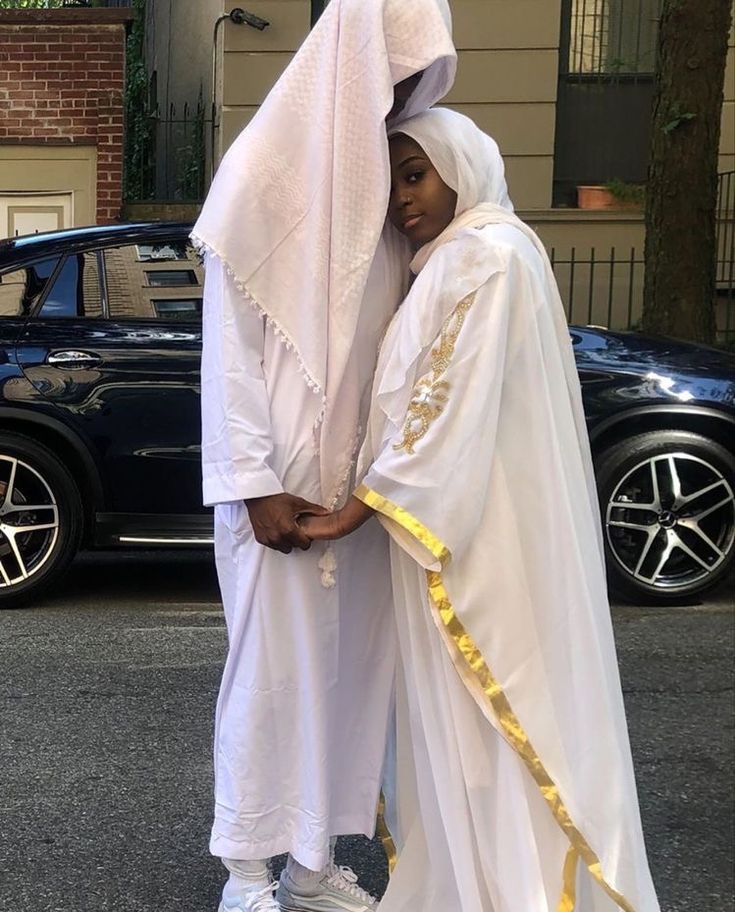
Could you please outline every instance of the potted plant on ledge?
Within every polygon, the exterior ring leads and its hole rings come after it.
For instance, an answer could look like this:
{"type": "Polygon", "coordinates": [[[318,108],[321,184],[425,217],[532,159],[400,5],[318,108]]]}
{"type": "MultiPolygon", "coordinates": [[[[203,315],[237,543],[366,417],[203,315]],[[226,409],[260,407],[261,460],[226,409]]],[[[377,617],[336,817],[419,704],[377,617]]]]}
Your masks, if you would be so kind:
{"type": "Polygon", "coordinates": [[[577,206],[581,209],[608,210],[623,210],[642,211],[645,204],[645,185],[626,182],[618,179],[614,179],[603,185],[577,185],[577,206]]]}

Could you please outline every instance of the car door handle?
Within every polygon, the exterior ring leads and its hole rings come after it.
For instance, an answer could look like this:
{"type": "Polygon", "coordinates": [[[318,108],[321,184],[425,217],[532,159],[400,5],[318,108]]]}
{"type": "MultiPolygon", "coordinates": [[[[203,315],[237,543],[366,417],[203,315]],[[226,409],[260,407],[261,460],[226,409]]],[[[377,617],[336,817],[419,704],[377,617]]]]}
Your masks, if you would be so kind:
{"type": "Polygon", "coordinates": [[[100,355],[88,352],[75,350],[64,350],[50,353],[46,359],[48,364],[67,369],[81,369],[99,364],[101,363],[102,359],[100,355]]]}

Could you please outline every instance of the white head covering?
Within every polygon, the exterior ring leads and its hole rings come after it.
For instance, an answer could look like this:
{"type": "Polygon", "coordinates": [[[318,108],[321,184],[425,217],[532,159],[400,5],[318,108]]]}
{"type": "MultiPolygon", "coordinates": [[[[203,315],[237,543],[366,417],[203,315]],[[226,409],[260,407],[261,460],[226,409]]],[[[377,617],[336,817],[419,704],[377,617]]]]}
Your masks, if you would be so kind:
{"type": "Polygon", "coordinates": [[[408,136],[419,144],[445,183],[457,193],[456,216],[483,204],[497,205],[513,213],[513,207],[508,194],[503,160],[496,142],[489,136],[481,131],[471,119],[448,108],[432,108],[390,128],[389,136],[400,134],[408,136]]]}
{"type": "Polygon", "coordinates": [[[402,115],[407,117],[436,101],[452,87],[457,57],[451,39],[451,20],[447,0],[333,0],[252,121],[228,151],[219,168],[192,237],[198,247],[222,260],[248,301],[257,307],[296,356],[307,383],[324,399],[321,438],[322,500],[331,505],[339,496],[348,476],[357,437],[360,398],[369,378],[371,358],[350,358],[360,343],[358,321],[361,308],[380,307],[391,313],[399,288],[388,289],[371,280],[371,301],[364,301],[368,277],[376,255],[388,203],[390,172],[385,120],[394,103],[393,85],[418,71],[425,73],[402,115]]]}
{"type": "MultiPolygon", "coordinates": [[[[553,303],[550,308],[563,361],[568,390],[581,447],[588,452],[589,446],[578,376],[564,310],[551,264],[544,246],[534,231],[515,215],[506,184],[504,163],[497,144],[468,117],[446,108],[433,108],[391,127],[389,136],[400,134],[409,136],[421,147],[445,183],[456,192],[458,197],[455,218],[439,236],[419,249],[410,265],[412,272],[419,273],[436,250],[454,239],[464,230],[502,224],[512,225],[524,234],[534,245],[543,263],[548,291],[553,303]]],[[[387,390],[381,398],[385,408],[397,408],[394,393],[404,385],[404,371],[386,368],[384,382],[387,390]]],[[[413,347],[415,357],[436,334],[440,323],[431,326],[431,321],[425,321],[417,330],[415,339],[404,339],[403,350],[413,347]]],[[[597,511],[597,495],[591,460],[587,459],[586,467],[588,493],[592,509],[597,511]]],[[[601,537],[597,543],[602,553],[601,537]]],[[[488,263],[488,276],[493,268],[488,263]]],[[[438,314],[437,321],[446,318],[438,314]]]]}
{"type": "Polygon", "coordinates": [[[525,229],[525,225],[516,217],[506,184],[504,163],[496,142],[478,128],[470,118],[446,108],[433,108],[391,127],[389,136],[400,134],[408,136],[420,146],[446,185],[458,193],[454,220],[443,233],[420,249],[411,265],[413,272],[419,272],[434,250],[454,237],[463,228],[496,222],[508,222],[525,229]]]}

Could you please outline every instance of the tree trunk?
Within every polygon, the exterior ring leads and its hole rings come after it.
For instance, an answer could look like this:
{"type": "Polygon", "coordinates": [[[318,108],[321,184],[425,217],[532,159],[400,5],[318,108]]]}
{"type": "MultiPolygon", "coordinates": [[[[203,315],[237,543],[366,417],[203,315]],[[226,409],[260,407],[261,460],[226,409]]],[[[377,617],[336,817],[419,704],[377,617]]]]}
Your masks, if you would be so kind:
{"type": "Polygon", "coordinates": [[[659,53],[647,190],[645,259],[646,265],[642,327],[644,331],[703,342],[714,342],[716,328],[714,303],[716,262],[715,217],[717,198],[717,170],[725,68],[732,7],[731,0],[664,0],[659,37],[659,53]]]}

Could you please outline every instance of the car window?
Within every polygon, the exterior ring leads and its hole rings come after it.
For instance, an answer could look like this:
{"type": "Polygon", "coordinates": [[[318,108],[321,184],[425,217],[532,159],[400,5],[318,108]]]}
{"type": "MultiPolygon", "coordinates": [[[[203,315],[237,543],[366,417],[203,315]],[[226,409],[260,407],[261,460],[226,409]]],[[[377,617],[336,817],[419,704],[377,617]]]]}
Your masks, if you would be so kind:
{"type": "Polygon", "coordinates": [[[102,306],[97,258],[96,251],[67,255],[46,297],[39,314],[41,318],[63,317],[70,318],[99,318],[102,314],[102,306]]]}
{"type": "Polygon", "coordinates": [[[125,245],[105,250],[104,257],[109,317],[116,320],[133,319],[154,319],[195,321],[201,319],[202,303],[203,270],[200,258],[191,244],[186,239],[174,239],[152,244],[125,245]]]}
{"type": "Polygon", "coordinates": [[[58,256],[30,264],[18,269],[7,271],[0,275],[0,317],[11,317],[28,316],[33,310],[36,303],[45,289],[58,263],[58,256]]]}

